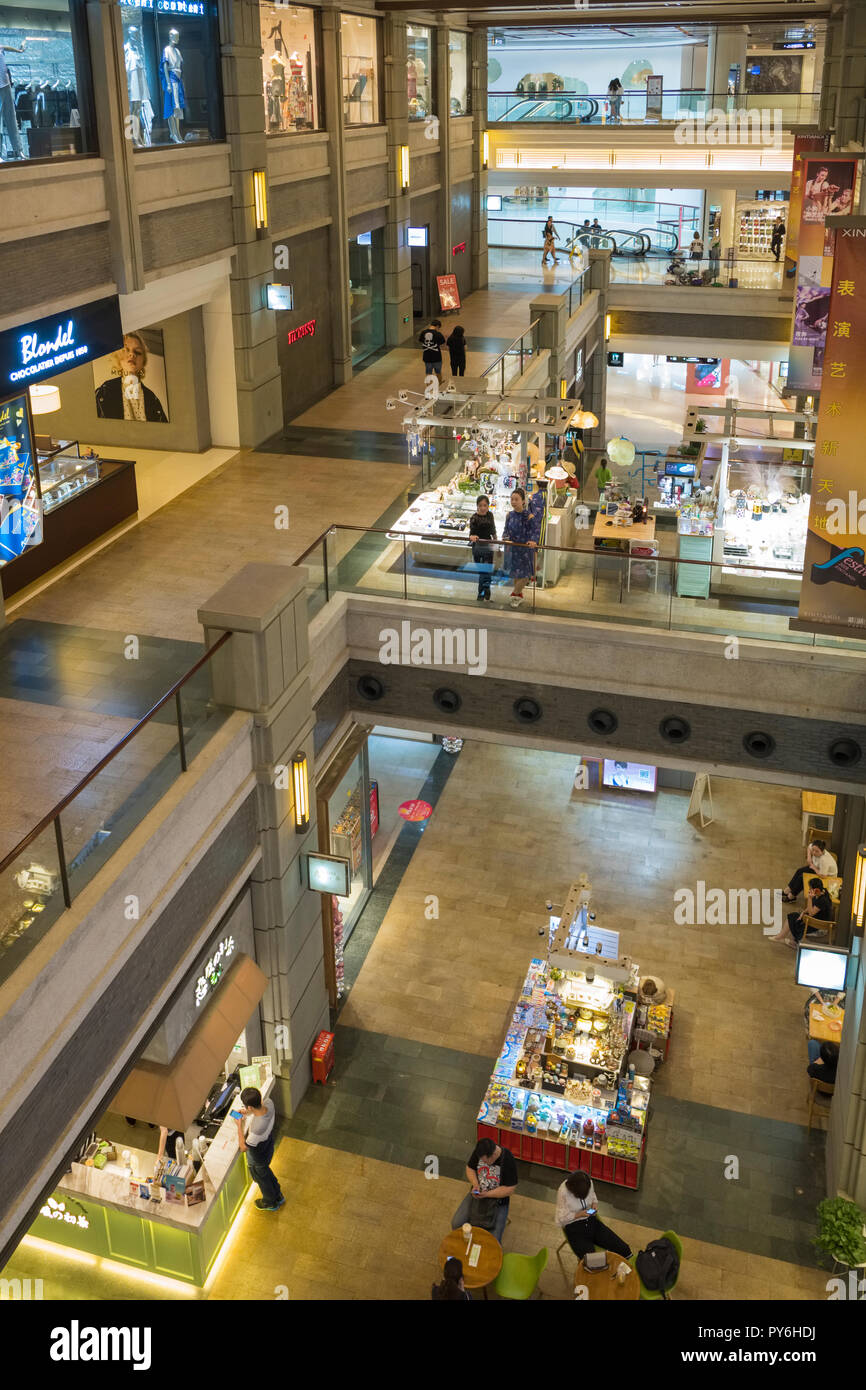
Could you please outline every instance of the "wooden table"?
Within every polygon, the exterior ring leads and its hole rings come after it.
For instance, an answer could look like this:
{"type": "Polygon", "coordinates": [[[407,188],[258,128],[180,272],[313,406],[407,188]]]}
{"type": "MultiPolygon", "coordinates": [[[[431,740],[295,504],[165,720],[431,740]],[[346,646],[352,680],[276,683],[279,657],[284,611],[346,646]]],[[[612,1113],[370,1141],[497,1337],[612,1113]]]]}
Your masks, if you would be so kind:
{"type": "Polygon", "coordinates": [[[502,1247],[492,1234],[484,1229],[472,1226],[472,1244],[481,1244],[481,1252],[477,1266],[473,1268],[469,1266],[468,1259],[467,1242],[463,1234],[462,1227],[452,1231],[441,1242],[439,1253],[439,1265],[441,1271],[447,1259],[453,1257],[460,1259],[463,1267],[464,1284],[467,1289],[484,1288],[484,1296],[487,1297],[486,1286],[495,1280],[499,1273],[503,1262],[503,1254],[502,1247]]]}
{"type": "Polygon", "coordinates": [[[620,1256],[608,1253],[609,1268],[596,1271],[588,1271],[580,1260],[575,1272],[574,1284],[575,1292],[581,1287],[586,1288],[588,1301],[635,1301],[639,1299],[640,1291],[639,1277],[633,1267],[622,1285],[611,1276],[611,1271],[616,1269],[622,1261],[620,1256]]]}
{"type": "Polygon", "coordinates": [[[821,1042],[826,1041],[838,1044],[840,1042],[842,1029],[829,1026],[831,1021],[842,1026],[844,1022],[844,1009],[834,1021],[827,1018],[821,1005],[816,1003],[811,1003],[809,1014],[809,1038],[821,1042]]]}
{"type": "MultiPolygon", "coordinates": [[[[603,540],[616,542],[622,547],[621,554],[623,563],[620,567],[620,602],[622,601],[623,583],[623,565],[629,562],[627,558],[633,545],[649,546],[655,542],[656,519],[652,516],[644,523],[634,523],[630,525],[617,525],[613,516],[606,516],[600,509],[596,514],[592,533],[594,543],[603,540]]],[[[598,557],[605,554],[605,550],[595,545],[593,553],[592,589],[591,598],[593,598],[596,582],[598,557]]],[[[617,552],[609,551],[613,556],[617,552]]]]}

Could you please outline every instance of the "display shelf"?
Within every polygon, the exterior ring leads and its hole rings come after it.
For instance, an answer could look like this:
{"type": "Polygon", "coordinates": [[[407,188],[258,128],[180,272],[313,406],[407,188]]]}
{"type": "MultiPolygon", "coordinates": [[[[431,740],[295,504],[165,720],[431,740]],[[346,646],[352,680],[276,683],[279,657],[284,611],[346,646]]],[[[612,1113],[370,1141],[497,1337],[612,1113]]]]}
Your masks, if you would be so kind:
{"type": "Polygon", "coordinates": [[[722,466],[712,559],[719,567],[713,575],[713,591],[761,597],[774,592],[793,595],[798,592],[805,553],[810,497],[808,489],[811,470],[807,465],[758,457],[734,459],[722,466]]]}
{"type": "Polygon", "coordinates": [[[746,204],[738,204],[738,221],[736,251],[736,257],[743,260],[768,259],[772,254],[772,229],[777,216],[787,214],[788,204],[772,203],[757,201],[746,204]]]}

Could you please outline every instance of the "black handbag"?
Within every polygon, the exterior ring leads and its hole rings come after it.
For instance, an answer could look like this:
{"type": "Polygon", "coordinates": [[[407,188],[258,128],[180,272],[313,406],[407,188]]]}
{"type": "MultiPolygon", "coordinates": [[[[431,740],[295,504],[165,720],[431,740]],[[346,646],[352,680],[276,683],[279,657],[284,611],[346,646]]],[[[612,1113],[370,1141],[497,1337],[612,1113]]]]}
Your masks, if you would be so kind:
{"type": "Polygon", "coordinates": [[[483,1199],[473,1196],[471,1198],[468,1218],[471,1225],[492,1232],[495,1224],[498,1203],[498,1199],[483,1199]]]}

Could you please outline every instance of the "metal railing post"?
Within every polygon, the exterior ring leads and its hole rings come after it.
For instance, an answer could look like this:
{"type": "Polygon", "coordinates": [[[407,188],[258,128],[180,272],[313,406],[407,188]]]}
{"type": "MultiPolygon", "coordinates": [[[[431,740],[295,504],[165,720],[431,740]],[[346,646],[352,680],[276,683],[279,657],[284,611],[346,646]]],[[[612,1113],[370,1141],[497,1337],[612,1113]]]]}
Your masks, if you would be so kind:
{"type": "Polygon", "coordinates": [[[327,531],[322,538],[322,551],[323,575],[325,594],[325,602],[328,603],[330,598],[330,588],[328,567],[327,546],[327,531]]]}
{"type": "Polygon", "coordinates": [[[176,718],[179,744],[178,742],[181,767],[182,772],[186,772],[188,767],[186,753],[186,749],[183,725],[181,698],[181,691],[178,689],[175,694],[176,714],[176,718]]]}
{"type": "Polygon", "coordinates": [[[67,870],[60,818],[59,813],[54,819],[55,835],[64,904],[67,908],[71,907],[71,896],[67,870]]]}

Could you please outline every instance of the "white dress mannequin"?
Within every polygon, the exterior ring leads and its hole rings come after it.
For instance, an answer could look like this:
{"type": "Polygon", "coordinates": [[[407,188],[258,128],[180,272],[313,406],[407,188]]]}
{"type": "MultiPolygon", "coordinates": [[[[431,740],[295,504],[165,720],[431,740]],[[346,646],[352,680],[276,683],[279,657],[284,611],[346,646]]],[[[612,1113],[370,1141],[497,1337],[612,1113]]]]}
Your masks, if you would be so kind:
{"type": "Polygon", "coordinates": [[[163,116],[167,119],[172,143],[183,143],[180,130],[185,108],[185,95],[182,78],[183,60],[179,47],[179,31],[172,28],[169,32],[169,42],[163,50],[161,65],[161,71],[164,96],[163,116]]]}
{"type": "Polygon", "coordinates": [[[133,143],[140,146],[150,146],[152,123],[154,114],[150,96],[147,76],[138,28],[133,25],[128,31],[127,39],[124,45],[124,57],[127,76],[130,111],[133,118],[132,127],[133,143]]]}

